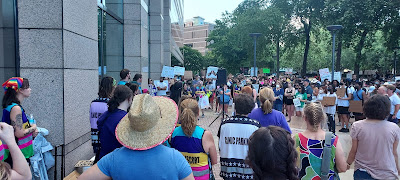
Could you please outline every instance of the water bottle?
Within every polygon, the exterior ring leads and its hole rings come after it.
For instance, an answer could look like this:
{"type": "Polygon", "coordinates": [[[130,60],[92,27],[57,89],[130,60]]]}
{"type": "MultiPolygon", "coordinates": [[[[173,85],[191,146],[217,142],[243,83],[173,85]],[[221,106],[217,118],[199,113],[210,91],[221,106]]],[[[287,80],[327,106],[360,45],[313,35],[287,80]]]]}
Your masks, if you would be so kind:
{"type": "Polygon", "coordinates": [[[30,114],[29,119],[28,120],[31,125],[33,124],[37,124],[36,123],[34,119],[33,114],[30,114]]]}

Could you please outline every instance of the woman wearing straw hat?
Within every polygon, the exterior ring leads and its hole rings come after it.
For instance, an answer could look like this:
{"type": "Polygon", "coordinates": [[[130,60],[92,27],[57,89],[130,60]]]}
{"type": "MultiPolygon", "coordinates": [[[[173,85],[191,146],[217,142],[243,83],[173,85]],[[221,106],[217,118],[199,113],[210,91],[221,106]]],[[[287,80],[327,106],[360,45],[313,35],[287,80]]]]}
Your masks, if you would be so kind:
{"type": "Polygon", "coordinates": [[[113,96],[108,102],[108,110],[99,118],[97,123],[99,131],[99,135],[101,146],[100,151],[98,156],[96,156],[95,163],[104,156],[117,148],[122,147],[122,146],[117,140],[115,136],[115,130],[117,125],[120,121],[127,113],[128,109],[132,103],[133,93],[131,89],[125,85],[119,85],[115,88],[113,96]]]}
{"type": "MultiPolygon", "coordinates": [[[[32,143],[33,137],[35,133],[36,129],[36,124],[32,124],[29,122],[24,110],[21,105],[24,99],[30,96],[31,92],[28,79],[19,77],[14,77],[9,79],[1,85],[5,91],[2,102],[3,110],[3,114],[2,121],[14,127],[15,134],[15,138],[18,140],[17,143],[27,161],[29,162],[29,158],[33,156],[34,154],[32,143]]],[[[12,159],[10,156],[6,161],[12,166],[12,159]]]]}
{"type": "Polygon", "coordinates": [[[172,148],[165,147],[161,144],[168,139],[171,135],[177,122],[178,116],[178,112],[177,107],[174,101],[168,98],[162,97],[152,97],[147,94],[136,95],[128,114],[119,122],[115,132],[117,139],[124,147],[117,149],[105,156],[96,164],[81,175],[78,179],[93,179],[97,180],[108,179],[112,179],[116,180],[123,179],[177,179],[192,180],[194,179],[191,168],[187,161],[180,152],[172,148]]]}
{"type": "Polygon", "coordinates": [[[184,155],[188,162],[191,166],[195,179],[211,179],[212,171],[212,165],[217,164],[217,152],[215,146],[213,137],[210,131],[207,131],[197,125],[199,114],[199,108],[196,100],[192,99],[187,99],[182,101],[180,105],[184,108],[179,117],[181,124],[181,126],[175,129],[172,135],[171,142],[171,146],[179,151],[184,155]],[[210,156],[211,163],[209,163],[209,158],[210,156]]]}

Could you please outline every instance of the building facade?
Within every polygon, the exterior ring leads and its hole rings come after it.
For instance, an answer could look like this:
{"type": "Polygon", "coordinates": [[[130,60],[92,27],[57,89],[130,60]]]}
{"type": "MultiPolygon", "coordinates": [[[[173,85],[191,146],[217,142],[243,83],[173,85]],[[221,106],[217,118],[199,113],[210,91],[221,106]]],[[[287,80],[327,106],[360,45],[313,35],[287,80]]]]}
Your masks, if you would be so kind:
{"type": "MultiPolygon", "coordinates": [[[[143,75],[143,86],[147,86],[147,78],[159,79],[163,65],[171,65],[171,54],[183,63],[183,57],[173,37],[174,34],[183,34],[183,0],[40,0],[36,1],[22,0],[0,0],[0,81],[3,82],[12,76],[21,76],[29,79],[32,93],[22,104],[26,112],[34,115],[38,126],[48,129],[50,133],[47,138],[53,146],[64,145],[64,152],[59,151],[65,158],[65,174],[72,172],[76,163],[80,160],[90,159],[93,155],[90,139],[89,107],[91,101],[97,97],[100,77],[111,76],[119,81],[119,71],[124,68],[130,69],[132,74],[139,73],[143,75]]],[[[57,168],[62,169],[59,162],[57,168]]],[[[0,87],[0,92],[5,92],[0,87]]]]}
{"type": "Polygon", "coordinates": [[[205,55],[209,50],[206,46],[210,44],[206,41],[210,33],[214,28],[215,25],[204,21],[205,19],[201,17],[197,16],[188,21],[185,22],[184,33],[184,45],[191,47],[194,49],[198,50],[202,55],[205,55]]]}

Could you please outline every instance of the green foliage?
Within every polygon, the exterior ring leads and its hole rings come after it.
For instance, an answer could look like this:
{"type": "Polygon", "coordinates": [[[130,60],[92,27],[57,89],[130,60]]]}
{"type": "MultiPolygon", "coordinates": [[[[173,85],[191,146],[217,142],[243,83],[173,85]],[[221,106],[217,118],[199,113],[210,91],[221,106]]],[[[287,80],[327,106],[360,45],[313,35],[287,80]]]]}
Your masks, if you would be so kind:
{"type": "Polygon", "coordinates": [[[332,45],[332,36],[326,29],[326,25],[339,24],[345,27],[337,34],[336,43],[342,42],[341,51],[341,68],[360,70],[375,69],[382,71],[390,70],[393,66],[393,49],[400,46],[400,4],[398,0],[245,0],[231,13],[225,12],[222,19],[216,21],[215,30],[211,32],[207,41],[211,43],[209,47],[212,51],[204,57],[204,66],[212,65],[226,68],[232,74],[238,72],[240,67],[253,67],[253,40],[248,33],[263,33],[257,40],[257,67],[262,68],[267,67],[275,70],[275,59],[271,57],[276,55],[277,43],[279,39],[281,67],[293,68],[299,72],[316,72],[319,68],[331,67],[332,45]]]}
{"type": "Polygon", "coordinates": [[[185,46],[179,49],[181,50],[184,57],[184,64],[185,70],[189,71],[193,71],[194,74],[199,73],[204,67],[204,58],[201,53],[197,50],[190,48],[192,47],[185,46]]]}

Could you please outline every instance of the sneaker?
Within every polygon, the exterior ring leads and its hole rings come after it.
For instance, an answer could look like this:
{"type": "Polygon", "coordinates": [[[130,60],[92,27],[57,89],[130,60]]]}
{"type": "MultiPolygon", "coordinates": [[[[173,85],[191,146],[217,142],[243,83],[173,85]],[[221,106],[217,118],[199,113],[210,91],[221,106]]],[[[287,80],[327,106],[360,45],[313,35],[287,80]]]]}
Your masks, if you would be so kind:
{"type": "Polygon", "coordinates": [[[335,126],[341,126],[341,123],[339,122],[335,124],[337,125],[335,126]]]}
{"type": "Polygon", "coordinates": [[[203,113],[201,117],[204,118],[205,116],[203,113]]]}
{"type": "Polygon", "coordinates": [[[221,113],[215,112],[214,115],[219,115],[221,113]]]}
{"type": "Polygon", "coordinates": [[[341,132],[346,132],[346,129],[344,128],[342,128],[338,131],[341,132]]]}
{"type": "Polygon", "coordinates": [[[348,130],[346,127],[344,132],[349,132],[349,128],[348,130]]]}

